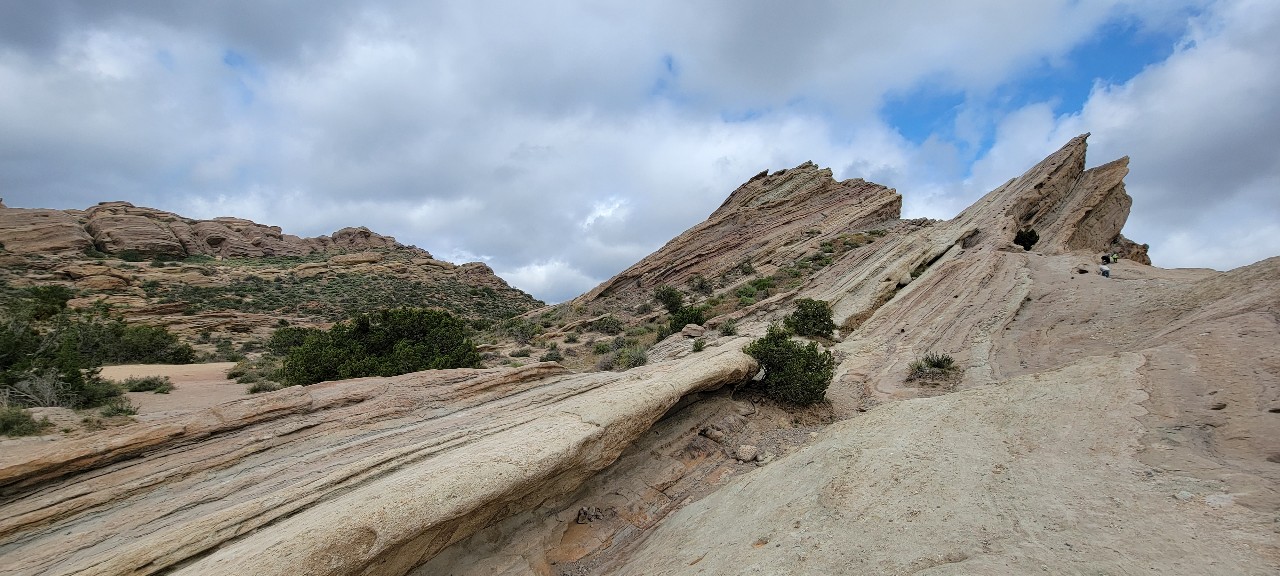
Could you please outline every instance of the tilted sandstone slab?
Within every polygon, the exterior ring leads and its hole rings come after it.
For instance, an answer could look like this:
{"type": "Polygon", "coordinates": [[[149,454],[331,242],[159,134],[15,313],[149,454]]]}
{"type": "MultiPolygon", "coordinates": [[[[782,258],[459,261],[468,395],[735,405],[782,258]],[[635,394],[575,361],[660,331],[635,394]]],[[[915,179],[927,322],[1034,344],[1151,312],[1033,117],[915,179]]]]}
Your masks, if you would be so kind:
{"type": "Polygon", "coordinates": [[[686,394],[740,382],[754,373],[755,364],[738,345],[692,359],[642,367],[623,373],[569,374],[556,364],[543,363],[513,370],[458,370],[418,373],[392,378],[373,378],[295,388],[224,404],[198,413],[106,431],[76,440],[9,442],[0,457],[0,574],[149,574],[175,570],[183,574],[403,574],[443,548],[491,522],[574,488],[608,463],[686,394]]]}
{"type": "Polygon", "coordinates": [[[696,275],[710,278],[740,266],[744,261],[758,265],[766,262],[795,260],[821,241],[830,241],[840,235],[895,220],[901,215],[901,196],[893,189],[859,179],[834,181],[831,170],[807,162],[794,168],[773,173],[762,172],[738,188],[703,222],[689,229],[657,251],[574,301],[585,304],[614,294],[636,300],[645,298],[660,284],[681,285],[696,275]]]}

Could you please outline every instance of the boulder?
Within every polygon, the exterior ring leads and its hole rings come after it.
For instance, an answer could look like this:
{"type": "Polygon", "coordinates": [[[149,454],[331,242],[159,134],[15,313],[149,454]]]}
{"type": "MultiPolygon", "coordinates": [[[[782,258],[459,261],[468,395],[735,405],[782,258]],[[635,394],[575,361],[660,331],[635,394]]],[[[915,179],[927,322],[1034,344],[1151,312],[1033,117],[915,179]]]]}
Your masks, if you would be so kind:
{"type": "Polygon", "coordinates": [[[17,254],[31,254],[77,252],[82,252],[93,246],[93,239],[83,228],[76,218],[62,211],[44,209],[0,208],[0,243],[5,251],[17,254]]]}

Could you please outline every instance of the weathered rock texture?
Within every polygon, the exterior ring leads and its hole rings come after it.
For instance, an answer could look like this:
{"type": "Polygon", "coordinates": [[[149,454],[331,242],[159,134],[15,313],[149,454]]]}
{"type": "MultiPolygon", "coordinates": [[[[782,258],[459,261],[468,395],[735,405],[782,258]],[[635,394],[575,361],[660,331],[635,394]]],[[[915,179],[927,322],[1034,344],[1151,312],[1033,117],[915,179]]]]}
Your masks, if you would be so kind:
{"type": "Polygon", "coordinates": [[[657,285],[683,285],[696,275],[712,278],[739,268],[744,262],[756,267],[799,258],[811,246],[833,240],[841,234],[876,227],[900,217],[901,196],[892,189],[859,179],[836,182],[830,170],[807,162],[794,168],[773,173],[762,172],[737,189],[706,220],[667,243],[663,248],[577,299],[574,303],[587,303],[613,296],[623,304],[630,304],[647,297],[657,285]]]}
{"type": "MultiPolygon", "coordinates": [[[[518,371],[463,371],[336,383],[233,403],[180,419],[138,425],[79,440],[9,442],[0,453],[0,554],[10,572],[186,573],[465,574],[969,574],[1054,573],[1273,574],[1280,570],[1276,523],[1280,498],[1280,257],[1228,272],[1157,269],[1144,264],[1145,250],[1119,234],[1132,202],[1123,190],[1124,160],[1085,170],[1083,135],[949,221],[899,221],[896,192],[859,181],[838,183],[812,165],[752,179],[704,223],[572,304],[540,312],[566,333],[612,313],[631,321],[660,320],[662,312],[628,314],[613,307],[645,302],[655,284],[687,285],[698,276],[715,280],[714,299],[778,270],[804,270],[790,285],[755,302],[726,300],[733,309],[709,321],[700,353],[685,334],[674,334],[649,350],[652,365],[620,374],[564,374],[544,363],[518,371]],[[737,350],[788,314],[802,296],[830,301],[842,333],[826,343],[839,362],[826,406],[790,413],[742,387],[755,366],[737,350]],[[960,373],[945,383],[906,380],[909,364],[929,351],[953,356],[960,373]],[[1105,279],[1094,272],[1103,251],[1127,255],[1105,279]],[[1019,229],[1035,229],[1041,239],[1028,251],[1012,242],[1019,229]],[[717,334],[731,316],[744,338],[717,334]],[[685,395],[725,384],[736,385],[717,394],[685,395]],[[796,266],[820,252],[821,266],[796,266]]],[[[80,278],[110,277],[108,271],[84,268],[80,278]]],[[[424,258],[416,266],[445,268],[424,258]]]]}
{"type": "MultiPolygon", "coordinates": [[[[431,567],[439,574],[796,574],[1221,573],[1266,574],[1280,570],[1274,523],[1280,500],[1280,358],[1273,352],[1280,335],[1280,257],[1226,273],[1151,268],[1131,258],[1113,266],[1112,279],[1097,275],[1097,256],[1129,242],[1119,234],[1131,201],[1123,191],[1124,160],[1085,170],[1083,136],[947,222],[888,222],[882,239],[840,254],[794,289],[734,312],[740,333],[756,335],[791,311],[790,300],[807,296],[831,302],[844,337],[831,347],[840,361],[828,397],[842,422],[823,431],[812,445],[731,480],[708,497],[669,515],[643,538],[602,521],[571,530],[529,519],[522,524],[496,528],[444,551],[431,567]],[[955,384],[941,387],[906,380],[909,364],[929,351],[952,355],[961,371],[955,384]],[[1029,251],[1011,243],[1018,229],[1036,229],[1041,239],[1029,251]]],[[[674,435],[661,443],[695,451],[701,437],[674,435]]],[[[570,503],[608,502],[606,487],[570,503]]]]}
{"type": "Polygon", "coordinates": [[[542,306],[535,298],[507,284],[484,263],[453,264],[433,259],[427,251],[402,244],[362,227],[346,227],[329,236],[302,238],[281,233],[281,229],[238,218],[192,220],[169,212],[118,202],[104,202],[84,211],[41,210],[0,207],[0,281],[12,286],[59,284],[83,291],[70,305],[79,309],[103,301],[133,321],[169,327],[193,342],[205,331],[232,339],[236,344],[268,337],[281,319],[298,324],[327,324],[373,308],[412,306],[439,308],[471,320],[492,322],[542,306]],[[104,258],[93,250],[116,256],[104,258]]]}
{"type": "MultiPolygon", "coordinates": [[[[279,227],[263,225],[240,218],[222,217],[211,220],[194,220],[161,210],[135,206],[127,202],[104,202],[83,211],[67,211],[0,207],[0,242],[11,252],[23,254],[79,253],[91,247],[108,254],[135,253],[142,257],[179,258],[198,255],[229,257],[295,256],[319,253],[356,252],[365,250],[406,248],[393,238],[376,234],[363,227],[342,229],[329,236],[306,238],[283,234],[279,227]]],[[[417,250],[422,256],[431,257],[425,251],[417,250]]]]}
{"type": "Polygon", "coordinates": [[[152,574],[174,570],[184,574],[402,574],[485,524],[574,488],[608,464],[684,395],[739,382],[755,372],[754,361],[732,347],[696,359],[616,373],[569,375],[556,364],[537,364],[514,370],[455,370],[291,388],[171,419],[105,431],[95,436],[52,443],[33,441],[5,447],[0,464],[0,574],[152,574]]]}

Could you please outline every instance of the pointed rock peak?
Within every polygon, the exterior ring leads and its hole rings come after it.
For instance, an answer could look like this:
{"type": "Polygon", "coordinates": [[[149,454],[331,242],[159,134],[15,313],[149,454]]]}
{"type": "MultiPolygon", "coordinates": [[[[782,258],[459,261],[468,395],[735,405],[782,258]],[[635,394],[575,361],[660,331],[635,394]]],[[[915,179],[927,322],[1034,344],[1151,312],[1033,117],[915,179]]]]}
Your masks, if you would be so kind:
{"type": "Polygon", "coordinates": [[[1001,245],[1013,243],[1044,253],[1058,253],[1079,250],[1110,251],[1121,241],[1120,232],[1127,219],[1132,200],[1125,190],[1123,180],[1128,172],[1128,158],[1124,157],[1091,169],[1085,170],[1088,133],[1077,136],[1020,176],[993,191],[958,216],[957,220],[972,224],[980,230],[983,238],[1001,245]]]}

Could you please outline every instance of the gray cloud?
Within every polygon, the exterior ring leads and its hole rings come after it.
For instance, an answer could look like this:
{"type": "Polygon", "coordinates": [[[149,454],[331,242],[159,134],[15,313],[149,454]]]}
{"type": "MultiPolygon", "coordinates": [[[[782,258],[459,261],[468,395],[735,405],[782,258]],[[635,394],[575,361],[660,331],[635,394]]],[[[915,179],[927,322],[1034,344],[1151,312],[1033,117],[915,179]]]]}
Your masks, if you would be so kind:
{"type": "MultiPolygon", "coordinates": [[[[1276,153],[1267,136],[1276,133],[1276,14],[1267,3],[1218,2],[1193,23],[1175,56],[1118,85],[1099,85],[1083,109],[1058,115],[1045,103],[1006,109],[991,102],[1026,70],[1069,66],[1069,51],[1118,19],[1152,30],[1183,30],[1187,12],[1205,1],[985,2],[976,3],[716,2],[600,6],[573,2],[483,4],[464,2],[50,2],[0,4],[0,170],[0,194],[13,206],[81,207],[118,198],[196,216],[239,215],[308,235],[361,224],[454,259],[483,258],[517,285],[552,302],[573,296],[622,269],[709,214],[733,188],[756,172],[812,161],[835,168],[839,177],[865,177],[900,189],[909,214],[948,217],[994,185],[1020,172],[1078,131],[1093,130],[1093,159],[1126,153],[1134,157],[1130,188],[1137,200],[1132,229],[1184,253],[1211,216],[1241,214],[1276,222],[1276,153]],[[911,143],[878,116],[886,98],[922,87],[965,96],[952,136],[911,143]]],[[[1216,265],[1258,253],[1227,248],[1205,261],[1216,265]]],[[[1275,247],[1274,237],[1264,233],[1254,244],[1275,247]]]]}

